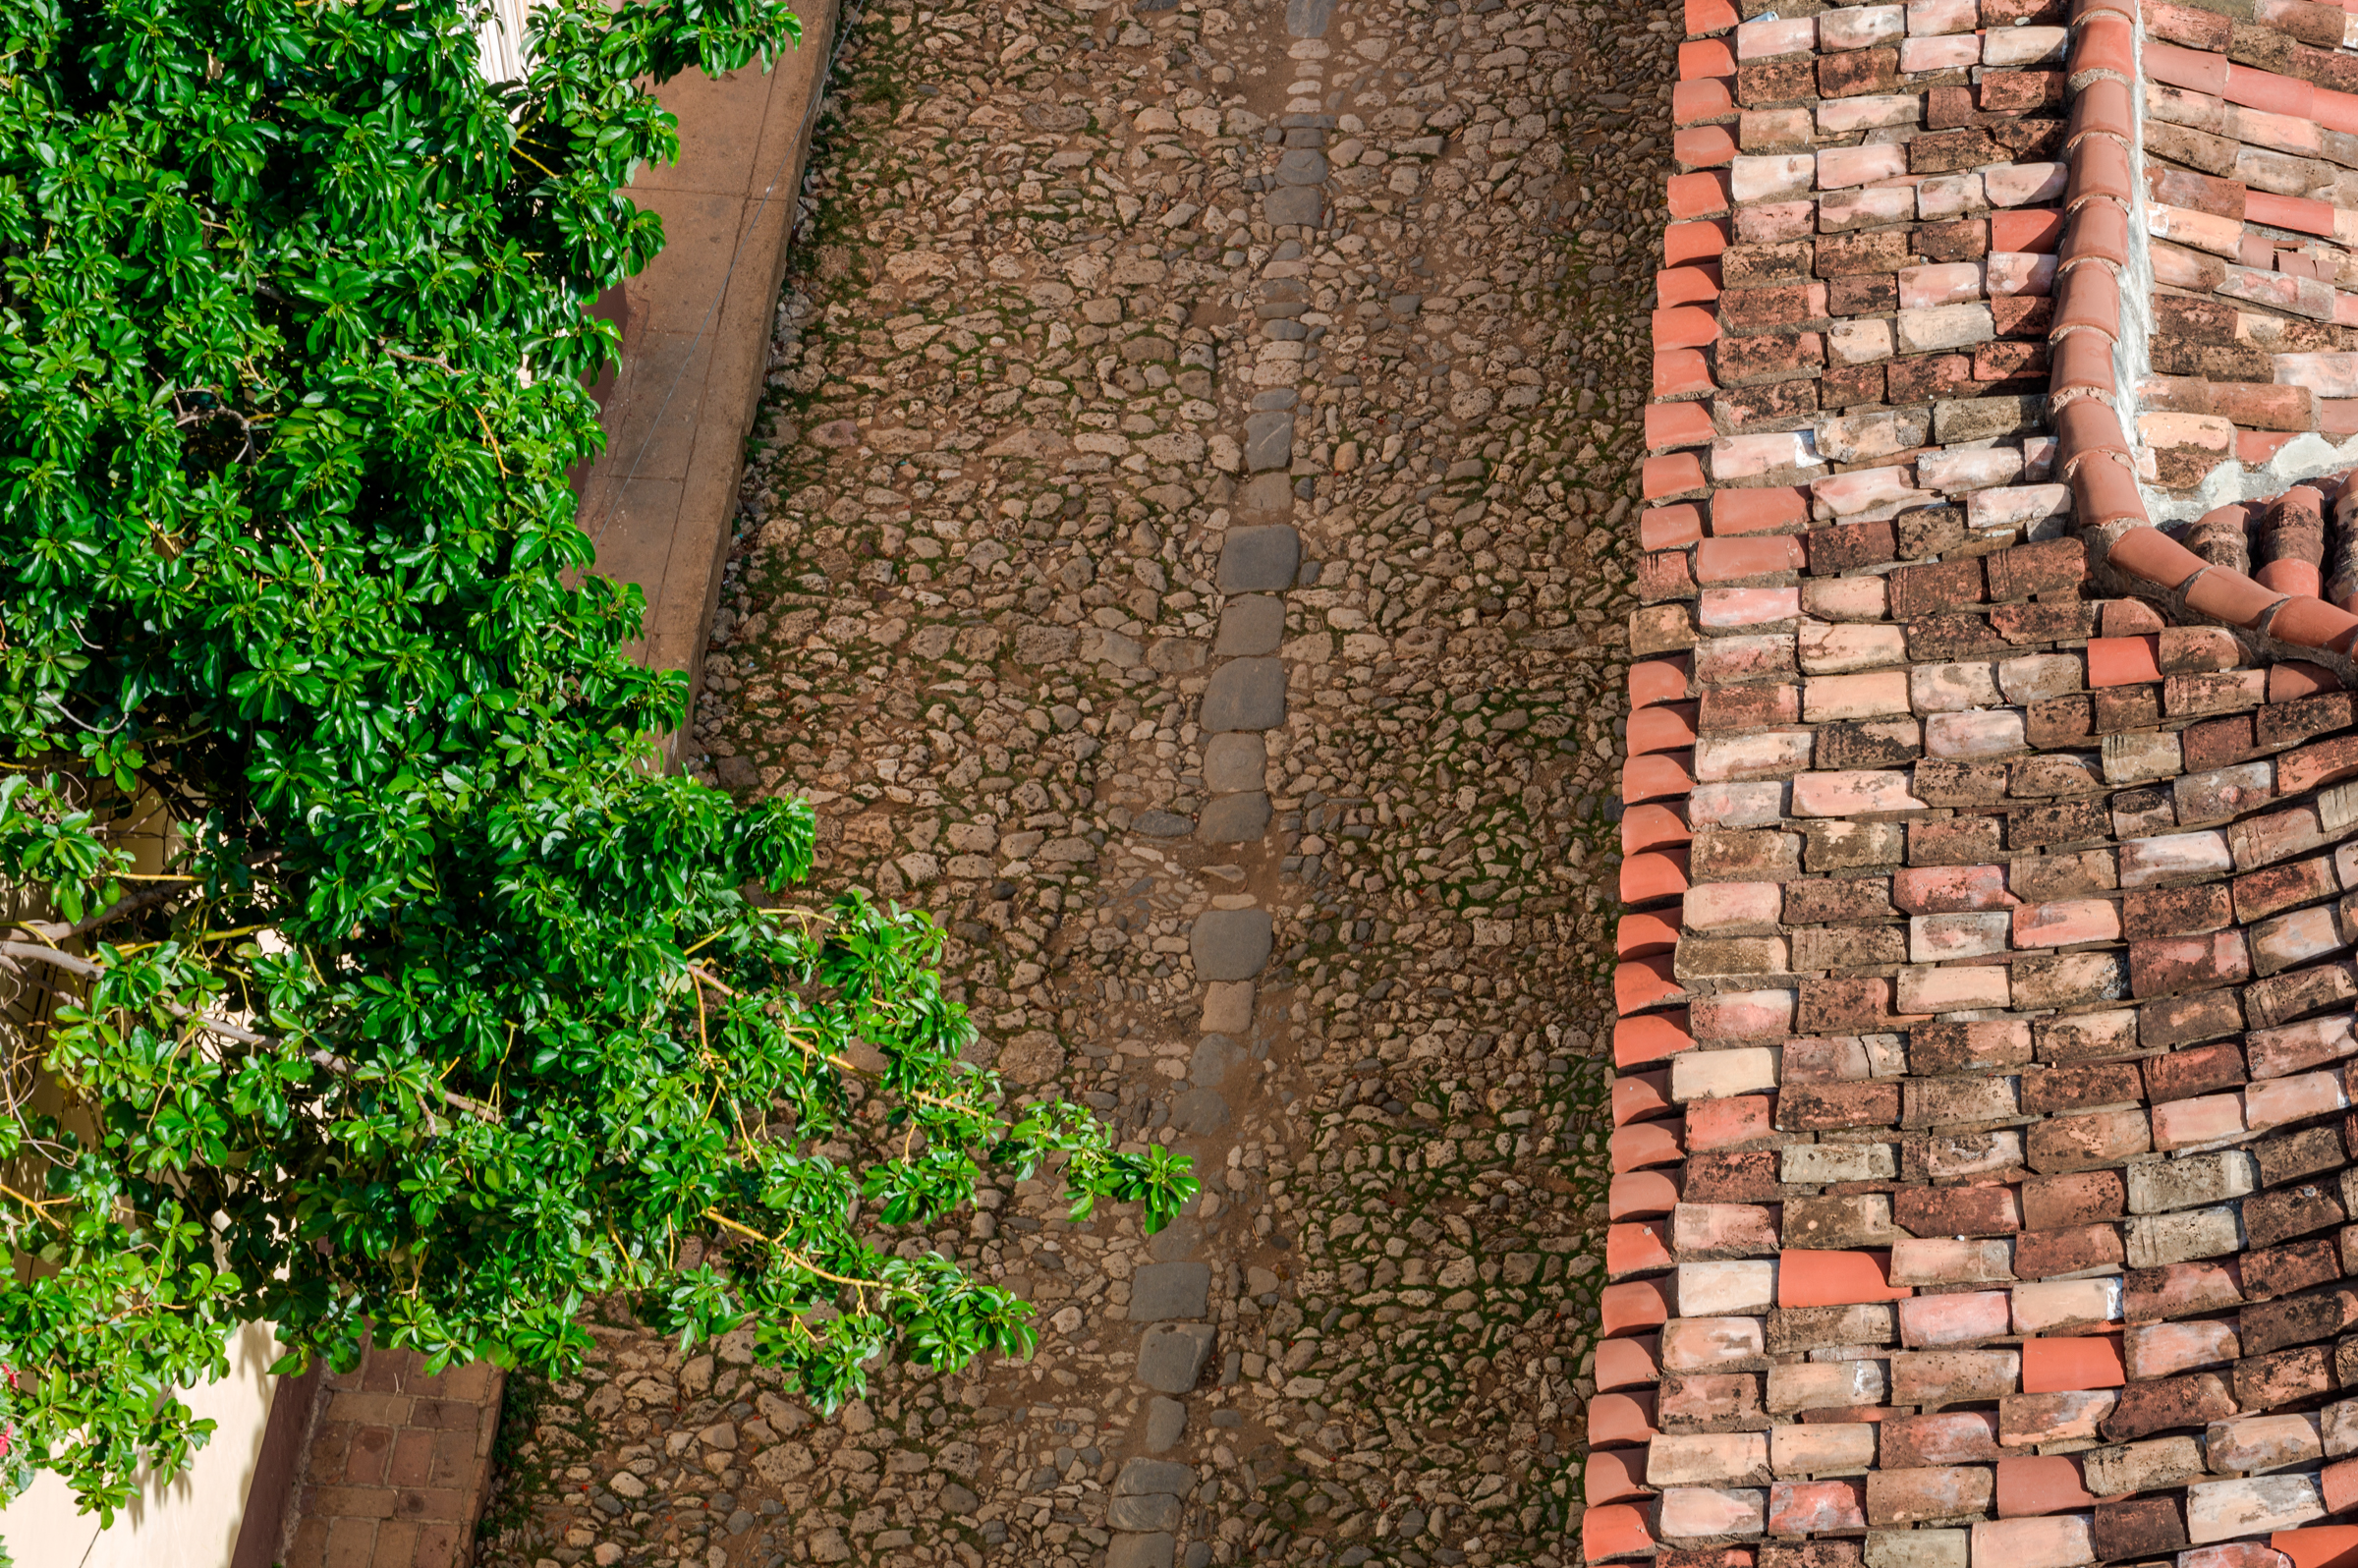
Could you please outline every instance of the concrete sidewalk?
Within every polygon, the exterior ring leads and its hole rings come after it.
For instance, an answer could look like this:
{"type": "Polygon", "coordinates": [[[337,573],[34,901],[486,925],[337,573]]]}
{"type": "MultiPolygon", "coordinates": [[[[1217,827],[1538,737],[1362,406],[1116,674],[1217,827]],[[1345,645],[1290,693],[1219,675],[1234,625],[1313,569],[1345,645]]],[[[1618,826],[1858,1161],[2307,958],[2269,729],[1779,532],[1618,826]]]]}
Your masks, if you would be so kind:
{"type": "Polygon", "coordinates": [[[691,73],[662,89],[661,100],[680,119],[684,149],[677,165],[644,171],[629,194],[662,216],[668,243],[651,266],[624,286],[622,364],[600,394],[608,448],[583,477],[581,523],[597,546],[597,570],[641,586],[648,601],[645,661],[700,678],[745,449],[758,409],[794,214],[838,15],[834,0],[805,8],[803,44],[766,76],[751,67],[717,80],[691,73]]]}

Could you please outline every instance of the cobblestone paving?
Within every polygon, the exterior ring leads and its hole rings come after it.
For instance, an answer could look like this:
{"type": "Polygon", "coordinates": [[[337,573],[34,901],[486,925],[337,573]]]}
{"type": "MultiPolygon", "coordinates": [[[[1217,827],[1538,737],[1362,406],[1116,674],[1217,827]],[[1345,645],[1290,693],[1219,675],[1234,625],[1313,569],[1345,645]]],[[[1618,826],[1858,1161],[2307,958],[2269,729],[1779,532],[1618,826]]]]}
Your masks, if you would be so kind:
{"type": "Polygon", "coordinates": [[[1039,1305],[1039,1354],[948,1377],[883,1365],[865,1403],[816,1425],[730,1341],[689,1358],[619,1325],[578,1380],[513,1391],[484,1563],[1008,1563],[1151,1568],[1211,1562],[1572,1563],[1598,1262],[1628,588],[1675,14],[1541,3],[1172,7],[877,4],[856,22],[822,127],[696,736],[700,771],[741,794],[799,789],[821,807],[821,889],[856,883],[933,912],[955,933],[951,961],[1011,1094],[1056,1089],[1195,1158],[1207,1189],[1190,1214],[1151,1241],[1129,1211],[1069,1223],[1047,1183],[986,1193],[971,1223],[903,1242],[952,1253],[1039,1305]]]}

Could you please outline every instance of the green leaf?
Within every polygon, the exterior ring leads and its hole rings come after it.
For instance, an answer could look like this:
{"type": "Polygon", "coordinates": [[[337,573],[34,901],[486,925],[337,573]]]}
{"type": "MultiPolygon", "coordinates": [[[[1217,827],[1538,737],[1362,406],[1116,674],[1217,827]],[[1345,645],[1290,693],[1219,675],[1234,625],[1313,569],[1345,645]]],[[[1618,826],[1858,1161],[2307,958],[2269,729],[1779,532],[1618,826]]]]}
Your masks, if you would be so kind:
{"type": "Polygon", "coordinates": [[[220,1374],[240,1324],[268,1321],[287,1350],[273,1371],[357,1367],[366,1334],[426,1359],[563,1372],[589,1351],[582,1304],[618,1293],[685,1345],[738,1331],[823,1411],[863,1391],[866,1365],[887,1348],[945,1369],[1037,1346],[1029,1306],[926,1251],[923,1233],[973,1204],[977,1182],[1059,1170],[1077,1214],[1115,1201],[1159,1228],[1197,1192],[1184,1158],[1120,1152],[1091,1112],[1059,1101],[1004,1111],[997,1083],[959,1060],[975,1029],[938,975],[946,934],[922,913],[808,892],[818,820],[807,802],[751,806],[649,766],[689,709],[686,678],[639,665],[645,596],[597,576],[567,475],[602,441],[587,386],[618,341],[587,307],[661,248],[661,221],[618,195],[636,165],[674,157],[678,135],[651,90],[688,68],[730,71],[797,36],[777,0],[535,4],[528,79],[488,87],[459,0],[319,6],[131,0],[84,14],[30,0],[10,14],[0,91],[0,879],[17,891],[0,942],[61,996],[40,1042],[47,1069],[87,1115],[0,1120],[0,1228],[34,1268],[0,1284],[0,1331],[21,1380],[0,1390],[17,1489],[45,1467],[109,1519],[147,1470],[169,1475],[212,1435],[172,1393],[220,1374]],[[58,942],[53,927],[96,919],[87,940],[58,942]]]}

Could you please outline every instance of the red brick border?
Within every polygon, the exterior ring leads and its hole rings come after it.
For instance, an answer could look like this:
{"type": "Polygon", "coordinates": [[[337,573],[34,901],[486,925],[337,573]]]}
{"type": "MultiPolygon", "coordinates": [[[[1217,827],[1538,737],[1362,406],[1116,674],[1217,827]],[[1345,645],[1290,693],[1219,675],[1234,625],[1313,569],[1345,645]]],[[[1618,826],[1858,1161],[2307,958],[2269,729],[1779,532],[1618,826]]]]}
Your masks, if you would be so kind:
{"type": "Polygon", "coordinates": [[[499,1369],[482,1362],[428,1376],[417,1352],[370,1348],[358,1372],[322,1377],[316,1421],[300,1481],[285,1568],[462,1568],[473,1560],[474,1531],[487,1489],[503,1381],[499,1369]]]}

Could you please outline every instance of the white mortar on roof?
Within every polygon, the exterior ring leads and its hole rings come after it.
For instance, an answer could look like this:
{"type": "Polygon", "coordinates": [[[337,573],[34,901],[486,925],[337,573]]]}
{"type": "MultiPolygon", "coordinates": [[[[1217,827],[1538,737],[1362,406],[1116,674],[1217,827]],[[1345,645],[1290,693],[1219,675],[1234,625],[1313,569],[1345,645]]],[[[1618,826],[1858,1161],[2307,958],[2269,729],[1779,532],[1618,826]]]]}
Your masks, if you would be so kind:
{"type": "Polygon", "coordinates": [[[2156,524],[2193,521],[2214,508],[2232,504],[2273,499],[2293,485],[2311,479],[2342,474],[2358,466],[2358,435],[2336,443],[2316,432],[2297,433],[2265,465],[2250,468],[2231,459],[2215,467],[2195,493],[2166,498],[2141,484],[2151,516],[2156,524]]]}
{"type": "MultiPolygon", "coordinates": [[[[2192,494],[2166,495],[2146,483],[2142,476],[2152,457],[2144,447],[2134,414],[2136,391],[2151,370],[2150,338],[2156,285],[2149,247],[2132,243],[2124,291],[2121,342],[2116,348],[2115,374],[2121,385],[2120,410],[2124,430],[2139,465],[2139,489],[2151,519],[2157,525],[2188,523],[2220,506],[2273,499],[2301,481],[2341,474],[2358,465],[2358,435],[2336,442],[2315,431],[2295,434],[2265,465],[2247,466],[2232,456],[2216,466],[2192,494]],[[2123,359],[2134,315],[2137,348],[2134,360],[2123,359]]],[[[2132,122],[2137,132],[2130,152],[2132,198],[2131,237],[2149,237],[2143,159],[2145,102],[2143,62],[2144,27],[2141,7],[2131,26],[2138,78],[2132,88],[2132,122]]],[[[2358,28],[2358,13],[2352,13],[2350,26],[2358,28]]]]}
{"type": "MultiPolygon", "coordinates": [[[[2151,342],[2156,282],[2149,244],[2140,242],[2151,234],[2147,208],[2143,146],[2145,93],[2143,6],[2131,14],[2133,78],[2129,84],[2131,137],[2128,148],[2129,233],[2113,360],[2116,390],[2115,405],[2124,436],[2141,476],[2151,460],[2140,431],[2139,391],[2152,366],[2151,342]]],[[[2139,492],[2154,522],[2163,521],[2158,495],[2140,479],[2139,492]]]]}

